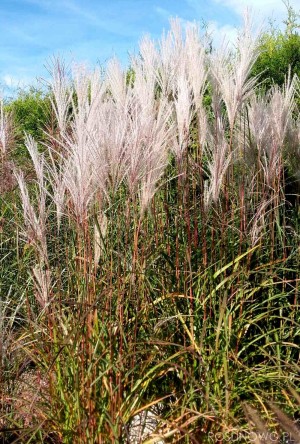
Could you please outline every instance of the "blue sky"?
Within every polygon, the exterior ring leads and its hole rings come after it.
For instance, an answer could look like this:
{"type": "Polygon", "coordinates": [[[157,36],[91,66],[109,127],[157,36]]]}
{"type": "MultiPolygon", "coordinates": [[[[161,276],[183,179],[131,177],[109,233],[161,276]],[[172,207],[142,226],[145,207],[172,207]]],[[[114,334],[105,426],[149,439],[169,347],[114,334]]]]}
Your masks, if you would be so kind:
{"type": "MultiPolygon", "coordinates": [[[[68,60],[83,62],[93,65],[98,62],[102,64],[114,54],[126,64],[127,54],[137,49],[139,40],[143,34],[147,33],[157,39],[164,29],[168,29],[168,21],[170,17],[178,17],[188,21],[205,21],[215,33],[217,38],[224,33],[228,33],[229,37],[233,35],[235,27],[241,23],[241,16],[244,8],[251,7],[258,22],[271,16],[279,22],[285,17],[285,8],[281,0],[0,0],[0,27],[1,31],[0,48],[0,87],[6,94],[17,87],[35,83],[35,78],[48,77],[45,67],[51,56],[59,54],[68,60]]],[[[296,9],[300,9],[300,0],[289,1],[296,9]]]]}

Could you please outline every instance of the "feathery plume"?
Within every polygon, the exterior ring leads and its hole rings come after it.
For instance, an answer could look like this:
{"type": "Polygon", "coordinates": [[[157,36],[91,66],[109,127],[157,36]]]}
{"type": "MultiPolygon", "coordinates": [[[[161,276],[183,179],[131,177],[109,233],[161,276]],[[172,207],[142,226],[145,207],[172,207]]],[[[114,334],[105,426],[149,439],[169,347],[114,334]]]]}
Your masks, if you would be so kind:
{"type": "Polygon", "coordinates": [[[218,200],[223,182],[225,176],[231,161],[232,155],[229,151],[229,146],[224,133],[224,129],[222,119],[218,117],[216,124],[216,134],[214,142],[205,146],[205,150],[207,157],[206,171],[209,177],[209,184],[204,197],[207,209],[211,203],[218,200]]]}
{"type": "Polygon", "coordinates": [[[211,72],[217,83],[227,110],[228,119],[231,132],[233,129],[237,114],[246,100],[253,94],[253,90],[257,82],[257,77],[250,77],[251,70],[258,56],[258,36],[253,36],[251,23],[248,13],[245,17],[244,27],[238,36],[235,52],[230,51],[228,44],[224,42],[222,47],[212,55],[210,64],[211,72]]]}
{"type": "Polygon", "coordinates": [[[190,133],[190,126],[193,115],[192,104],[192,91],[189,82],[185,73],[182,69],[176,79],[173,86],[174,105],[176,118],[178,139],[178,143],[175,144],[173,149],[178,160],[181,160],[183,152],[184,152],[188,145],[190,133]]]}
{"type": "Polygon", "coordinates": [[[15,176],[17,180],[20,192],[23,210],[24,222],[24,231],[23,233],[27,241],[34,246],[42,262],[47,264],[48,260],[46,234],[46,225],[45,196],[44,190],[38,197],[38,212],[36,212],[30,200],[27,186],[22,172],[15,171],[15,176]]]}
{"type": "Polygon", "coordinates": [[[0,96],[0,153],[2,157],[4,157],[12,146],[14,139],[14,130],[12,116],[10,112],[5,111],[4,106],[4,104],[2,99],[0,96]]]}
{"type": "Polygon", "coordinates": [[[70,117],[69,112],[71,102],[72,94],[69,82],[66,65],[59,57],[55,57],[50,63],[48,70],[51,76],[50,87],[50,91],[52,92],[52,96],[50,96],[51,103],[55,114],[59,130],[63,135],[68,127],[70,117]]]}
{"type": "Polygon", "coordinates": [[[51,277],[50,270],[45,270],[41,267],[36,265],[32,270],[32,275],[35,287],[35,296],[42,309],[44,309],[48,303],[50,298],[49,299],[51,287],[51,277]]]}

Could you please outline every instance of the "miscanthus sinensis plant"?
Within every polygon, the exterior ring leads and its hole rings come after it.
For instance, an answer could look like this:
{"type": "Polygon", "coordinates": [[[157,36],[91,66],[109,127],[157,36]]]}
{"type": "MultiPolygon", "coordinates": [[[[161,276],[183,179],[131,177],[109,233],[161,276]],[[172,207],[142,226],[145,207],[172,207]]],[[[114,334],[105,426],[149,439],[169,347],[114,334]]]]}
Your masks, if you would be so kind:
{"type": "MultiPolygon", "coordinates": [[[[248,427],[242,411],[242,402],[262,407],[268,421],[272,412],[264,400],[271,398],[285,404],[291,414],[296,407],[290,394],[299,382],[299,314],[298,310],[299,230],[299,122],[295,99],[299,91],[299,80],[288,73],[284,88],[274,87],[265,94],[251,71],[258,55],[258,38],[254,35],[248,18],[233,47],[225,46],[213,52],[195,24],[182,27],[179,20],[171,21],[170,30],[157,43],[148,37],[142,39],[139,53],[130,58],[130,70],[123,70],[117,59],[112,59],[104,70],[89,70],[83,65],[66,66],[60,59],[54,59],[50,67],[49,92],[55,124],[42,143],[26,134],[25,139],[35,177],[29,180],[21,170],[15,169],[20,201],[15,203],[13,220],[18,231],[18,242],[14,243],[16,261],[9,265],[17,268],[27,298],[22,324],[14,333],[25,339],[23,347],[31,366],[40,372],[43,383],[38,402],[40,415],[28,425],[13,402],[4,419],[6,433],[23,442],[101,443],[146,442],[204,442],[219,433],[237,432],[248,427]],[[145,421],[151,408],[151,429],[132,435],[138,417],[145,421]]],[[[5,134],[6,119],[1,117],[1,133],[5,134]]],[[[1,211],[8,211],[3,201],[1,211]]]]}

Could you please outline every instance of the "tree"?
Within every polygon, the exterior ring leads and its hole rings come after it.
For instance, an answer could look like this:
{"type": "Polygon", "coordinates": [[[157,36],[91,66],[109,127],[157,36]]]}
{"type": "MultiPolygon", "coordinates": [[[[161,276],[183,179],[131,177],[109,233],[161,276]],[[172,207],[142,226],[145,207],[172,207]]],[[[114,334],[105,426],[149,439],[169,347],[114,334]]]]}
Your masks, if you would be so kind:
{"type": "Polygon", "coordinates": [[[254,75],[260,74],[259,78],[263,85],[268,88],[274,84],[283,85],[287,73],[290,67],[292,75],[297,74],[300,78],[300,36],[299,32],[300,26],[299,20],[300,16],[290,5],[288,2],[284,2],[287,8],[287,17],[284,21],[285,27],[284,32],[272,25],[270,29],[262,35],[260,42],[260,49],[261,53],[254,66],[252,73],[254,75]]]}
{"type": "Polygon", "coordinates": [[[43,140],[44,136],[44,131],[49,121],[50,103],[49,97],[41,91],[32,87],[27,91],[21,90],[16,99],[12,100],[7,106],[7,109],[11,111],[14,117],[17,128],[20,135],[24,135],[25,132],[31,135],[38,140],[43,140]]]}
{"type": "Polygon", "coordinates": [[[20,164],[24,164],[28,158],[28,152],[24,144],[24,139],[25,133],[31,135],[36,140],[42,142],[46,137],[45,132],[48,128],[51,114],[51,110],[49,94],[37,89],[31,86],[29,90],[21,90],[16,98],[6,103],[5,109],[12,116],[14,123],[14,128],[15,146],[12,154],[14,161],[20,164]]]}

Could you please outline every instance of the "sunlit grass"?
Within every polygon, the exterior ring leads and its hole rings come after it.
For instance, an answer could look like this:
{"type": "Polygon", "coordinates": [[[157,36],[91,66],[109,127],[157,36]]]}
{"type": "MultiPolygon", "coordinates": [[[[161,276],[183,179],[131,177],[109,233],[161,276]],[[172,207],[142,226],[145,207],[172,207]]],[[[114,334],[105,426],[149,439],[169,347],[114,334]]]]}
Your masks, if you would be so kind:
{"type": "MultiPolygon", "coordinates": [[[[54,60],[50,90],[53,124],[41,142],[27,135],[24,141],[32,162],[30,176],[16,168],[13,177],[19,189],[10,189],[1,199],[1,259],[0,352],[1,426],[4,442],[61,443],[214,442],[214,437],[251,429],[253,425],[264,430],[280,430],[272,415],[293,414],[298,410],[299,358],[299,180],[299,136],[295,96],[299,90],[299,80],[288,75],[283,89],[275,87],[263,96],[250,73],[259,51],[248,22],[241,33],[236,53],[210,54],[196,28],[188,26],[185,35],[178,21],[173,21],[169,34],[156,44],[145,38],[141,44],[141,56],[132,60],[132,76],[122,70],[117,61],[110,61],[105,74],[75,67],[71,75],[61,61],[54,60]],[[137,420],[146,421],[147,415],[151,417],[148,433],[134,432],[137,420]],[[293,188],[293,199],[286,192],[287,184],[293,188]],[[263,422],[256,421],[258,410],[262,412],[263,422]]],[[[1,151],[4,163],[9,155],[9,148],[1,151]]],[[[290,424],[284,415],[278,423],[290,424]]]]}

